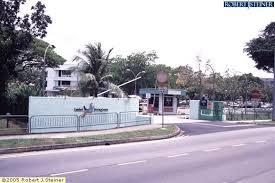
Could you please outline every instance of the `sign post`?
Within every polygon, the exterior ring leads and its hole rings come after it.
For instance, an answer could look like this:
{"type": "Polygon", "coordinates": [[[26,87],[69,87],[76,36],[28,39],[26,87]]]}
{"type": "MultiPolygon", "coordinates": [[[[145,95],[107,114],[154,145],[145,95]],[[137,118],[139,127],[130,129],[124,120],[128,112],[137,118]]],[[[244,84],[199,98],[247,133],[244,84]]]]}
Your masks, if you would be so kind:
{"type": "Polygon", "coordinates": [[[164,94],[167,93],[168,89],[167,90],[168,86],[168,74],[164,71],[159,71],[157,74],[157,79],[156,77],[157,83],[157,85],[159,89],[159,94],[162,98],[162,107],[161,105],[162,111],[162,128],[164,128],[164,94]]]}
{"type": "Polygon", "coordinates": [[[164,128],[164,93],[167,92],[167,88],[159,88],[159,93],[161,94],[162,100],[162,128],[164,128]]]}
{"type": "Polygon", "coordinates": [[[162,93],[162,128],[164,128],[164,93],[162,93]]]}

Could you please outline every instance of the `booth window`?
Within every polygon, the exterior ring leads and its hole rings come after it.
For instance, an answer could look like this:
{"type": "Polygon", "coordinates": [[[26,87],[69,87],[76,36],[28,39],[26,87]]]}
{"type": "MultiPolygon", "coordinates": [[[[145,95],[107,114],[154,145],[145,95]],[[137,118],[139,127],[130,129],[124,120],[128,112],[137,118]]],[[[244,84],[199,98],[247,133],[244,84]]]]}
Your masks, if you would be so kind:
{"type": "Polygon", "coordinates": [[[154,96],[149,99],[149,104],[153,104],[154,102],[154,107],[157,108],[159,107],[159,97],[157,96],[155,96],[155,102],[154,100],[154,96]]]}
{"type": "Polygon", "coordinates": [[[164,97],[164,106],[171,106],[172,108],[173,104],[173,97],[164,97]]]}

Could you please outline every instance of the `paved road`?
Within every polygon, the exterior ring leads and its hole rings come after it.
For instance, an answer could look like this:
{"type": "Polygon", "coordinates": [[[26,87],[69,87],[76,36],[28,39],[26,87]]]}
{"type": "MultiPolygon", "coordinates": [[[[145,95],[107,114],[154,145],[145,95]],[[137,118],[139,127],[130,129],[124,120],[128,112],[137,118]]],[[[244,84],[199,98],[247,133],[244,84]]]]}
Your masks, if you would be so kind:
{"type": "Polygon", "coordinates": [[[275,127],[268,128],[259,128],[230,131],[192,136],[179,137],[160,141],[135,143],[109,146],[81,148],[77,149],[61,150],[0,156],[0,176],[67,176],[67,182],[94,182],[98,183],[105,182],[114,182],[127,183],[131,182],[154,183],[181,182],[196,183],[231,183],[235,182],[246,183],[246,182],[257,183],[261,182],[268,183],[275,183],[275,160],[274,156],[275,146],[275,127]]]}
{"type": "Polygon", "coordinates": [[[214,122],[199,122],[189,123],[191,122],[185,123],[177,123],[176,125],[181,128],[185,135],[199,135],[204,134],[221,132],[228,131],[239,130],[251,128],[260,128],[267,127],[263,125],[249,124],[241,124],[222,122],[218,122],[212,121],[214,122]]]}

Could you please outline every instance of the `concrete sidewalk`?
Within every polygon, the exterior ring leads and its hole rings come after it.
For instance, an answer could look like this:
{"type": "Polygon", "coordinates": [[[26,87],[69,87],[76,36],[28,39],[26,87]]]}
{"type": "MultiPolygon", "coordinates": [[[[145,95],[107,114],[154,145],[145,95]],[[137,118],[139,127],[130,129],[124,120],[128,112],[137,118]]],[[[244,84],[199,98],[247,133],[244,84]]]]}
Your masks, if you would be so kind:
{"type": "MultiPolygon", "coordinates": [[[[218,122],[218,121],[200,120],[190,119],[186,119],[186,116],[184,115],[164,115],[164,124],[172,124],[189,123],[195,123],[200,122],[198,123],[209,122],[218,122]]],[[[219,122],[230,123],[252,123],[271,122],[271,120],[244,120],[242,121],[221,121],[219,122]]],[[[153,118],[152,123],[155,124],[162,124],[162,116],[160,115],[154,115],[153,118]]]]}
{"type": "Polygon", "coordinates": [[[259,123],[272,122],[272,120],[244,120],[242,121],[226,121],[224,122],[233,123],[259,123]]]}
{"type": "MultiPolygon", "coordinates": [[[[164,115],[164,124],[173,124],[184,123],[188,123],[205,122],[211,122],[207,120],[200,120],[190,119],[186,119],[186,116],[184,115],[164,115]]],[[[153,124],[162,124],[162,116],[160,115],[154,115],[152,121],[153,124]]]]}
{"type": "Polygon", "coordinates": [[[113,129],[97,131],[89,131],[75,132],[57,133],[38,134],[20,135],[1,136],[0,135],[0,140],[16,139],[20,139],[45,138],[59,138],[78,137],[84,136],[99,135],[112,134],[124,132],[138,131],[141,130],[149,130],[156,129],[161,127],[161,125],[157,124],[151,124],[153,125],[148,125],[134,126],[130,127],[113,129]]]}

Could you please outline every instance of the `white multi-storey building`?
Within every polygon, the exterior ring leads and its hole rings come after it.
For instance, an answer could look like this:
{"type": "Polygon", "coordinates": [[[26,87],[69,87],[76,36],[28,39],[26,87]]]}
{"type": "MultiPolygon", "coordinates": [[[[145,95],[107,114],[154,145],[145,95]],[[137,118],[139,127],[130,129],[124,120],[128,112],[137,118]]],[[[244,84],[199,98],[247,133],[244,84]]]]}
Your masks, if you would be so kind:
{"type": "Polygon", "coordinates": [[[60,91],[68,90],[69,91],[74,91],[77,89],[78,85],[79,75],[73,68],[77,66],[74,64],[65,64],[60,66],[58,67],[60,68],[48,68],[46,69],[47,75],[46,81],[47,81],[46,91],[48,96],[52,96],[59,95],[60,91]]]}

